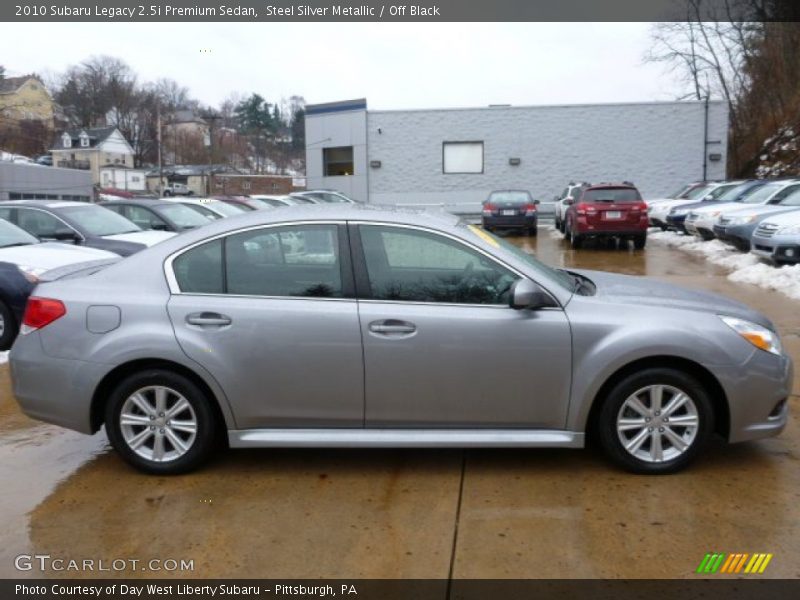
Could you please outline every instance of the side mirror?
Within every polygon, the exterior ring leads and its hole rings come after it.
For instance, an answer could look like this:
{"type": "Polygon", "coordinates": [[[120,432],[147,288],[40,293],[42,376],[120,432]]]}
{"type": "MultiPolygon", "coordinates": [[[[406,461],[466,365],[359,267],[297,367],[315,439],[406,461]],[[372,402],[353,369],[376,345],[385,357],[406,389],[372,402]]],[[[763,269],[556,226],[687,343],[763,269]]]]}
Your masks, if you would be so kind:
{"type": "Polygon", "coordinates": [[[534,199],[533,203],[534,205],[538,205],[540,204],[540,200],[536,199],[534,199]]]}
{"type": "Polygon", "coordinates": [[[565,206],[566,205],[570,205],[574,204],[575,201],[573,197],[572,196],[568,196],[564,201],[565,206]]]}
{"type": "Polygon", "coordinates": [[[157,222],[151,224],[151,228],[154,230],[159,231],[168,231],[168,227],[166,223],[157,222]]]}
{"type": "Polygon", "coordinates": [[[66,228],[63,229],[59,229],[54,231],[52,235],[52,239],[59,241],[77,241],[77,235],[73,230],[66,228]]]}
{"type": "Polygon", "coordinates": [[[546,307],[554,306],[552,299],[541,287],[529,279],[524,278],[516,281],[512,286],[510,291],[509,304],[510,307],[517,310],[528,309],[534,310],[546,307]]]}

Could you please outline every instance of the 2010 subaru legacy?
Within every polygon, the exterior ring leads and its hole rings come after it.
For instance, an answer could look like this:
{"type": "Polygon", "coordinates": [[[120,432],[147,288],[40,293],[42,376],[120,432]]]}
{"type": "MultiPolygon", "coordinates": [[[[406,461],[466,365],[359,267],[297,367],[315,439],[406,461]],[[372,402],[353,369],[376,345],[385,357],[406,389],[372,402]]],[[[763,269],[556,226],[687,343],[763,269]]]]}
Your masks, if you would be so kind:
{"type": "Polygon", "coordinates": [[[323,447],[581,447],[592,434],[615,463],[638,473],[668,473],[686,467],[715,432],[733,443],[776,435],[785,427],[793,366],[772,323],[763,315],[727,298],[633,276],[551,268],[511,245],[449,215],[351,205],[328,205],[246,213],[180,235],[88,276],[76,276],[40,283],[28,304],[21,333],[10,354],[14,392],[25,413],[35,418],[90,434],[104,425],[114,447],[130,464],[154,474],[192,470],[210,456],[220,435],[233,447],[308,446],[323,447]]]}

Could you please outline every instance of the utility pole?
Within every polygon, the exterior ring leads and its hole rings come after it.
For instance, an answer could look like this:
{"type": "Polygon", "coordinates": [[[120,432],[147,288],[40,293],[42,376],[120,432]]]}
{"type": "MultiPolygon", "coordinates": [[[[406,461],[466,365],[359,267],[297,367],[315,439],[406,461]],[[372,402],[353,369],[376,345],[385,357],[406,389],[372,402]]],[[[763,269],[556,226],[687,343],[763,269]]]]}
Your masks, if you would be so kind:
{"type": "Polygon", "coordinates": [[[159,175],[158,191],[160,196],[162,195],[163,181],[162,145],[161,117],[160,102],[157,105],[157,151],[159,175]]]}

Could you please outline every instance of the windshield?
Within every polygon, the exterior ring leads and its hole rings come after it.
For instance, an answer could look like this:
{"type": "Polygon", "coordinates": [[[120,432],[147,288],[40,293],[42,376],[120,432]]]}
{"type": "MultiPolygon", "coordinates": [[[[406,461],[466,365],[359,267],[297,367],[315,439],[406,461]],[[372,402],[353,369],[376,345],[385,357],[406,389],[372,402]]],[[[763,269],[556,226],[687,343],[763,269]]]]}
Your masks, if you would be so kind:
{"type": "Polygon", "coordinates": [[[324,192],[315,192],[310,195],[328,203],[352,203],[349,199],[334,193],[324,192]]]}
{"type": "Polygon", "coordinates": [[[737,187],[740,184],[730,184],[726,185],[722,185],[717,187],[707,194],[707,198],[710,199],[715,200],[721,197],[726,193],[731,190],[737,187]]]}
{"type": "Polygon", "coordinates": [[[769,198],[782,188],[784,184],[778,183],[771,183],[762,186],[742,198],[741,202],[747,204],[763,204],[767,202],[769,198]]]}
{"type": "Polygon", "coordinates": [[[182,230],[196,228],[208,224],[209,220],[206,216],[182,204],[170,204],[160,205],[157,210],[165,217],[171,221],[182,230]]]}
{"type": "Polygon", "coordinates": [[[800,206],[800,188],[787,196],[782,200],[779,203],[780,206],[800,206]]]}
{"type": "Polygon", "coordinates": [[[500,192],[494,192],[490,194],[488,202],[493,203],[498,203],[522,205],[532,203],[532,199],[529,193],[525,191],[502,191],[500,192]]]}
{"type": "Polygon", "coordinates": [[[233,216],[242,214],[246,210],[236,205],[229,204],[218,200],[213,200],[209,201],[203,201],[202,204],[212,208],[214,212],[227,216],[233,216]]]}
{"type": "Polygon", "coordinates": [[[87,234],[97,236],[105,236],[142,231],[136,224],[116,213],[103,207],[94,205],[62,208],[60,212],[74,222],[77,227],[87,234]]]}
{"type": "Polygon", "coordinates": [[[719,201],[724,202],[738,202],[745,197],[759,189],[764,184],[757,184],[747,183],[735,187],[728,191],[718,198],[719,201]]]}
{"type": "Polygon", "coordinates": [[[688,193],[692,188],[692,184],[688,184],[690,185],[685,185],[679,188],[670,194],[666,195],[665,198],[670,199],[681,199],[685,197],[684,195],[688,193]]]}
{"type": "Polygon", "coordinates": [[[703,184],[692,189],[684,194],[683,198],[692,200],[701,198],[707,193],[710,186],[710,184],[703,184]]]}
{"type": "Polygon", "coordinates": [[[524,251],[519,247],[504,240],[486,231],[475,225],[471,225],[461,220],[458,226],[469,229],[475,235],[495,247],[503,249],[520,259],[536,272],[556,281],[560,285],[569,291],[574,291],[575,287],[575,278],[566,271],[559,269],[555,269],[539,261],[532,255],[524,251]]]}
{"type": "Polygon", "coordinates": [[[0,219],[0,247],[8,247],[35,244],[39,242],[37,238],[23,230],[4,220],[0,219]]]}
{"type": "Polygon", "coordinates": [[[583,202],[636,202],[641,201],[641,197],[635,188],[622,187],[618,188],[599,188],[589,189],[584,192],[582,199],[583,202]]]}

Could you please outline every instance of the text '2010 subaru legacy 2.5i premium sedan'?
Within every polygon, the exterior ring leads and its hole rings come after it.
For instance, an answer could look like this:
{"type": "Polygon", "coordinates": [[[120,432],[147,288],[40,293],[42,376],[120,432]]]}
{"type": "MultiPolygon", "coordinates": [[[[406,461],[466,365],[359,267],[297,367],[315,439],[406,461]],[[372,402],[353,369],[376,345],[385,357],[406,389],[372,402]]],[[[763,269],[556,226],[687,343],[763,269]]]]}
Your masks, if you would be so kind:
{"type": "Polygon", "coordinates": [[[354,205],[331,205],[248,213],[189,231],[87,277],[40,284],[28,304],[21,333],[10,354],[14,392],[25,414],[88,434],[105,424],[111,443],[129,463],[152,473],[174,473],[194,468],[211,454],[217,434],[225,434],[231,447],[308,446],[473,446],[583,447],[586,434],[595,434],[611,459],[634,472],[659,473],[677,471],[694,458],[714,431],[733,443],[776,435],[785,427],[793,366],[768,318],[730,299],[641,278],[601,272],[553,269],[511,245],[452,216],[354,205]]]}

